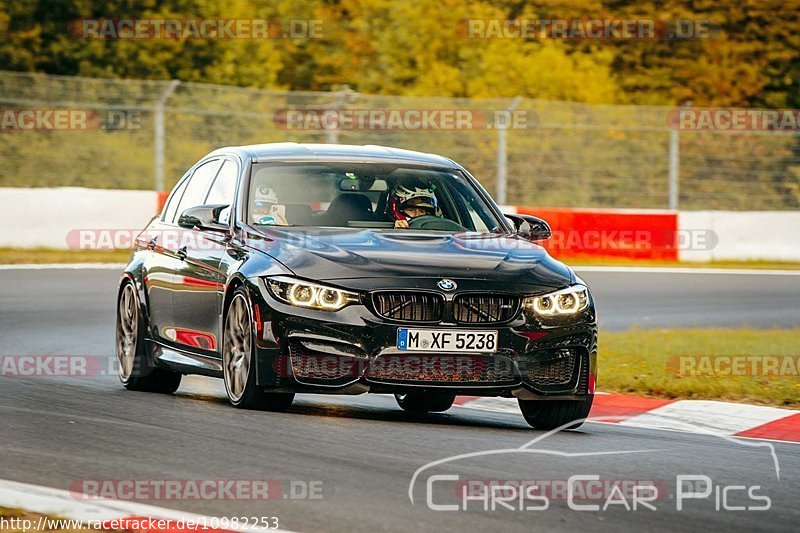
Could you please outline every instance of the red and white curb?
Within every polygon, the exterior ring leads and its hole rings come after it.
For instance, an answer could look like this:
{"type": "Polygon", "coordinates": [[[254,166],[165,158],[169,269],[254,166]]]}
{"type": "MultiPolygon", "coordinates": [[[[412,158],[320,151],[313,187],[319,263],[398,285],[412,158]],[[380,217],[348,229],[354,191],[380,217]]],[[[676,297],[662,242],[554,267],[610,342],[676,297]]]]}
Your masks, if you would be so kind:
{"type": "MultiPolygon", "coordinates": [[[[222,528],[212,528],[210,524],[220,523],[217,518],[128,501],[110,500],[100,500],[84,501],[78,500],[68,491],[13,481],[0,479],[0,507],[20,509],[49,516],[80,521],[84,523],[98,523],[107,524],[110,530],[112,522],[131,521],[139,521],[143,523],[148,519],[168,521],[167,527],[147,528],[138,527],[137,531],[172,533],[207,531],[223,532],[228,531],[245,532],[256,531],[263,532],[267,529],[230,527],[222,528]],[[182,522],[200,524],[196,527],[182,529],[177,525],[182,522]]],[[[281,529],[268,529],[272,532],[291,532],[281,529]]],[[[118,527],[114,529],[125,529],[118,527]]]]}
{"type": "MultiPolygon", "coordinates": [[[[770,407],[714,401],[694,400],[676,400],[598,393],[595,397],[589,420],[594,418],[601,422],[633,427],[690,432],[791,442],[800,442],[800,411],[770,407]]],[[[508,398],[485,398],[464,396],[457,398],[456,404],[466,408],[496,412],[519,413],[517,400],[508,398]]]]}

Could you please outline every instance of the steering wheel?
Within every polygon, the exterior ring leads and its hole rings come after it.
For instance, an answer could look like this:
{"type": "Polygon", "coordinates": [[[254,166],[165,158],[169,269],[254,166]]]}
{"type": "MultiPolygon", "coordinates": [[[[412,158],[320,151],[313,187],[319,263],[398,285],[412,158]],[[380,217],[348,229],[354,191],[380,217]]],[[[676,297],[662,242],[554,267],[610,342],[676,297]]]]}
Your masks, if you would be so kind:
{"type": "Polygon", "coordinates": [[[446,218],[431,216],[421,216],[413,219],[409,224],[409,229],[420,229],[446,231],[466,231],[466,228],[455,222],[446,218]]]}

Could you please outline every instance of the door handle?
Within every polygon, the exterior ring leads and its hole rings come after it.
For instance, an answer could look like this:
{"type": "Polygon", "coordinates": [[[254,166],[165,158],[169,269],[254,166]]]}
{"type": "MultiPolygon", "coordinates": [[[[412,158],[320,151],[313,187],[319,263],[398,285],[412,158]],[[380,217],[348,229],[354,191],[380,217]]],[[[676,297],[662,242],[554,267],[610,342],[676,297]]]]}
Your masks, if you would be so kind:
{"type": "Polygon", "coordinates": [[[182,261],[186,259],[187,255],[187,248],[188,247],[184,246],[177,250],[176,254],[182,261]]]}

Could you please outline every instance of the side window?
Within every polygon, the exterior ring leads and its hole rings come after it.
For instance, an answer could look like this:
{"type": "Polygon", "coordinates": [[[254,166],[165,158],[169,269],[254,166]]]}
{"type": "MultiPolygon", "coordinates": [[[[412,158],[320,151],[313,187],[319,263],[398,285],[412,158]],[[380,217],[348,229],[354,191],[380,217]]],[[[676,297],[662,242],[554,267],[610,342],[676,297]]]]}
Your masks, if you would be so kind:
{"type": "Polygon", "coordinates": [[[230,215],[235,199],[235,192],[238,179],[238,168],[236,164],[229,160],[225,160],[210,190],[204,203],[209,205],[216,204],[227,204],[229,207],[223,210],[220,214],[220,222],[226,224],[230,221],[230,215]]]}
{"type": "Polygon", "coordinates": [[[176,212],[178,217],[187,209],[195,206],[202,205],[206,192],[220,165],[220,160],[213,160],[202,165],[196,169],[189,180],[176,212]]]}
{"type": "Polygon", "coordinates": [[[490,232],[490,230],[487,226],[483,220],[473,208],[469,204],[469,212],[474,230],[479,232],[486,233],[490,232]]]}
{"type": "Polygon", "coordinates": [[[469,220],[462,220],[461,224],[471,230],[483,233],[486,233],[490,231],[482,217],[473,204],[474,197],[464,197],[460,191],[456,191],[456,195],[459,197],[457,201],[463,212],[460,216],[460,218],[464,219],[466,216],[469,220]]]}
{"type": "Polygon", "coordinates": [[[181,179],[171,195],[167,204],[164,209],[162,220],[167,223],[172,223],[174,219],[180,201],[189,179],[181,179]]]}
{"type": "Polygon", "coordinates": [[[460,223],[470,230],[485,233],[492,231],[494,229],[489,227],[487,223],[492,223],[495,219],[484,203],[479,201],[477,196],[465,181],[457,180],[453,180],[449,189],[454,197],[459,213],[460,223]]]}

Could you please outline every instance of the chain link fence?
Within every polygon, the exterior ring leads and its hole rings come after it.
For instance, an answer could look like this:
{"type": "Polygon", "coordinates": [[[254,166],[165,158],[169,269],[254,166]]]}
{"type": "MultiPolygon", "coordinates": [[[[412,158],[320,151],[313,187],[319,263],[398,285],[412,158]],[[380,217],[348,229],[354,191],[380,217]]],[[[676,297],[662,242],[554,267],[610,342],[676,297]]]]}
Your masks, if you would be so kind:
{"type": "Polygon", "coordinates": [[[208,152],[220,146],[277,142],[375,144],[436,153],[452,158],[470,170],[501,203],[538,206],[763,210],[800,209],[800,137],[796,131],[680,131],[669,128],[670,107],[604,106],[525,99],[467,99],[362,95],[348,90],[337,92],[294,92],[163,81],[117,80],[54,76],[0,71],[0,105],[4,121],[0,136],[0,187],[76,186],[102,188],[147,189],[170,188],[191,164],[208,152]],[[382,112],[468,113],[468,127],[448,127],[439,122],[430,127],[324,127],[306,120],[332,110],[338,113],[371,110],[382,112]],[[88,128],[14,127],[21,110],[51,111],[72,109],[91,113],[88,128]],[[287,112],[301,112],[300,125],[286,123],[287,112]],[[163,150],[158,139],[159,123],[163,128],[163,150]]]}

